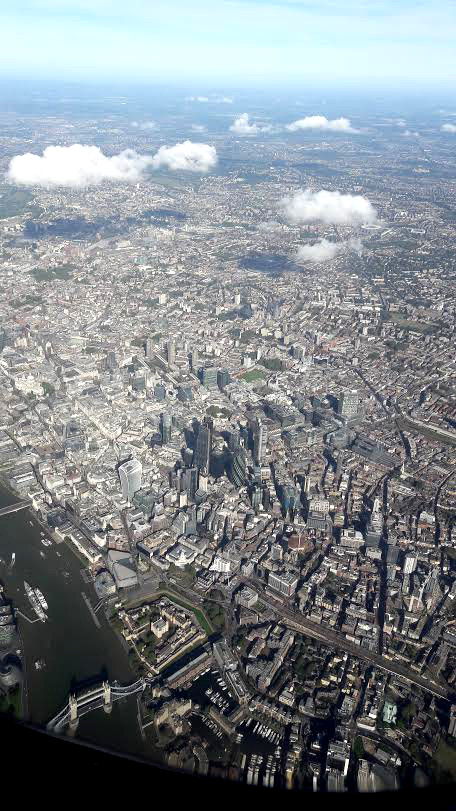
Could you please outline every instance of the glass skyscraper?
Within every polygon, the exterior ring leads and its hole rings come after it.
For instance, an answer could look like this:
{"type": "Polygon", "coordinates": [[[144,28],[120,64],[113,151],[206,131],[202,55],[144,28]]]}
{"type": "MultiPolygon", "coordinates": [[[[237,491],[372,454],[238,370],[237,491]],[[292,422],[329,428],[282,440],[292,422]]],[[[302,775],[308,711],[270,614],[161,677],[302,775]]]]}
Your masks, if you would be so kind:
{"type": "Polygon", "coordinates": [[[131,459],[120,466],[118,470],[122,489],[122,493],[125,499],[131,502],[132,498],[137,491],[141,489],[142,471],[142,465],[138,459],[131,459]]]}

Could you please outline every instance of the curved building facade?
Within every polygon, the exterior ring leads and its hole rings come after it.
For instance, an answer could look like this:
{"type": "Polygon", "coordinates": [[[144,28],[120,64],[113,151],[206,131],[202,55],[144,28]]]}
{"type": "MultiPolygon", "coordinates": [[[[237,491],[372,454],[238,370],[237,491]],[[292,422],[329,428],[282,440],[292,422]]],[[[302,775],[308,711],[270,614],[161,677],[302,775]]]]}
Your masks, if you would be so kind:
{"type": "Polygon", "coordinates": [[[142,471],[142,466],[138,459],[131,459],[120,466],[118,470],[122,489],[122,494],[126,500],[131,501],[136,492],[141,489],[142,471]]]}

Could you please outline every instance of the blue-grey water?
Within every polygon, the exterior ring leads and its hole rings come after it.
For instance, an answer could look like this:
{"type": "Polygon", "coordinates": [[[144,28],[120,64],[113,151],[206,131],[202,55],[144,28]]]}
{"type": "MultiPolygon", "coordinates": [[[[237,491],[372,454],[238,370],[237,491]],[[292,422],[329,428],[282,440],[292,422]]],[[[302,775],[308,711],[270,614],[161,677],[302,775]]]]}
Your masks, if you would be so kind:
{"type": "MultiPolygon", "coordinates": [[[[4,584],[6,596],[13,601],[13,605],[30,619],[34,619],[34,613],[25,595],[24,580],[41,589],[48,602],[48,621],[31,623],[18,615],[18,627],[24,644],[26,681],[26,718],[33,723],[44,725],[65,704],[72,686],[92,679],[100,681],[105,678],[127,684],[135,679],[130,667],[127,654],[101,611],[98,615],[101,627],[97,628],[82,596],[83,591],[94,606],[98,600],[92,585],[85,583],[81,575],[83,564],[65,542],[44,548],[40,535],[42,528],[26,510],[0,518],[0,581],[4,584]],[[33,664],[39,659],[44,659],[46,667],[38,671],[33,664]],[[14,567],[9,566],[13,552],[16,556],[14,567]]],[[[134,754],[146,755],[147,751],[141,737],[137,720],[136,696],[114,704],[110,716],[99,709],[81,718],[77,734],[79,738],[134,754]]],[[[0,507],[11,504],[15,498],[0,488],[0,507]]]]}

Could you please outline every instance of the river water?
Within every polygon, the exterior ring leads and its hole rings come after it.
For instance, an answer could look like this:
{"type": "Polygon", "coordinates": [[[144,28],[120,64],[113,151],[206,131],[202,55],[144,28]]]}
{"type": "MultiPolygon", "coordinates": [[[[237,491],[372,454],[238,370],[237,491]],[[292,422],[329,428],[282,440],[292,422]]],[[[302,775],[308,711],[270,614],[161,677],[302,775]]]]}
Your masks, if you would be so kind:
{"type": "MultiPolygon", "coordinates": [[[[43,725],[58,712],[65,703],[74,684],[92,680],[100,682],[103,678],[128,683],[135,680],[126,652],[101,611],[97,614],[101,628],[97,627],[82,596],[84,591],[93,606],[98,602],[93,586],[84,582],[82,576],[83,564],[65,542],[44,548],[40,535],[42,528],[27,510],[0,517],[0,571],[0,581],[4,584],[6,596],[13,601],[13,605],[30,619],[34,619],[35,615],[25,594],[24,580],[41,589],[48,603],[48,621],[31,623],[18,615],[18,627],[24,643],[28,721],[43,725]],[[44,659],[46,667],[37,671],[34,664],[37,659],[44,659]],[[13,552],[16,556],[14,567],[9,566],[13,552]]],[[[135,696],[115,703],[109,716],[100,709],[81,717],[77,733],[78,738],[128,753],[154,757],[147,744],[142,740],[137,719],[137,704],[135,696]]],[[[0,488],[0,508],[15,502],[14,496],[0,488]]]]}

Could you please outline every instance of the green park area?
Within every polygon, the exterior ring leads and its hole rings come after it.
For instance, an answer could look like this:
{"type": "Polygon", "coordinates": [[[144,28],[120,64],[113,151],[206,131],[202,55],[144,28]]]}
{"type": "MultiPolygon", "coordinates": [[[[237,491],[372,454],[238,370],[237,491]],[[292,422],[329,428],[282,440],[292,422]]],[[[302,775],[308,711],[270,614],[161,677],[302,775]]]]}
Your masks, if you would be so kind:
{"type": "Polygon", "coordinates": [[[265,375],[261,370],[254,369],[249,371],[242,375],[242,379],[249,383],[249,382],[253,382],[264,379],[265,375]]]}
{"type": "Polygon", "coordinates": [[[204,610],[214,630],[219,632],[223,630],[225,626],[225,615],[223,607],[217,603],[213,602],[209,600],[205,600],[203,604],[204,610]]]}
{"type": "Polygon", "coordinates": [[[282,370],[282,361],[278,358],[260,358],[259,363],[265,368],[271,371],[278,371],[282,370]]]}
{"type": "Polygon", "coordinates": [[[6,218],[19,216],[25,212],[30,210],[33,199],[33,194],[26,190],[22,189],[18,189],[8,186],[2,186],[0,189],[0,220],[6,218]]]}
{"type": "Polygon", "coordinates": [[[69,264],[64,264],[54,268],[36,268],[31,271],[32,274],[37,281],[44,281],[67,280],[73,275],[75,268],[69,264]]]}
{"type": "Polygon", "coordinates": [[[419,332],[423,334],[429,334],[434,331],[436,325],[425,322],[407,319],[405,316],[399,313],[390,313],[390,320],[403,330],[419,332]]]}

